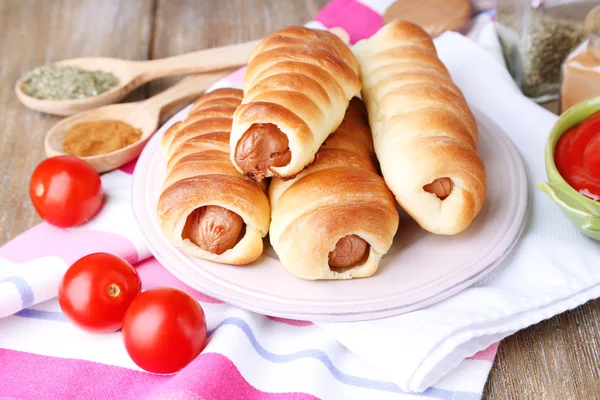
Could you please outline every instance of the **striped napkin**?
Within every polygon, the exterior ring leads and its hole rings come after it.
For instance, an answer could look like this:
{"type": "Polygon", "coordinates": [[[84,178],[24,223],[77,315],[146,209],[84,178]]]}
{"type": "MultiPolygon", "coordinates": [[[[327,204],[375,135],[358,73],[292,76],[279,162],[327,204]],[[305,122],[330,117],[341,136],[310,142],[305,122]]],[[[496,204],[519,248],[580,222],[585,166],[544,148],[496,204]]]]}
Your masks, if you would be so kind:
{"type": "MultiPolygon", "coordinates": [[[[524,253],[519,246],[501,274],[428,309],[384,320],[351,324],[320,324],[269,317],[236,308],[191,289],[174,278],[150,254],[137,227],[129,204],[134,163],[101,176],[107,201],[97,218],[80,228],[60,229],[41,223],[0,248],[0,318],[0,399],[103,399],[108,398],[131,399],[209,400],[258,399],[479,399],[496,353],[497,341],[522,328],[598,296],[600,277],[575,261],[573,274],[564,273],[564,263],[542,264],[532,270],[554,267],[554,281],[549,280],[548,292],[533,300],[535,276],[527,275],[514,287],[517,298],[506,292],[506,285],[522,272],[514,262],[524,253]],[[145,289],[164,284],[182,289],[198,300],[206,311],[209,339],[206,350],[177,375],[161,376],[143,372],[127,357],[120,333],[93,336],[68,324],[55,298],[60,278],[69,265],[80,257],[98,250],[120,255],[136,266],[145,289]],[[480,304],[479,309],[467,308],[465,304],[480,304]]],[[[522,97],[505,71],[493,25],[493,11],[482,11],[472,19],[468,33],[481,47],[460,35],[449,33],[435,41],[441,56],[468,99],[509,132],[518,134],[515,104],[540,117],[539,126],[526,125],[539,136],[520,137],[516,144],[523,152],[528,144],[543,148],[543,134],[556,118],[522,97]],[[488,93],[494,88],[485,86],[492,76],[502,83],[503,98],[482,97],[478,85],[488,93]],[[512,125],[503,125],[503,107],[511,111],[512,125]],[[485,77],[468,83],[475,72],[485,77]]],[[[354,41],[372,34],[382,25],[381,15],[393,0],[334,0],[308,26],[320,27],[343,26],[354,41]]],[[[536,196],[550,222],[567,230],[568,245],[579,245],[584,255],[599,248],[576,235],[549,201],[545,203],[536,196]]],[[[243,69],[214,86],[241,86],[243,69]]],[[[532,229],[523,236],[528,248],[537,249],[538,232],[532,229]]],[[[539,179],[540,164],[531,170],[539,179]]],[[[538,156],[526,161],[539,164],[538,156]]],[[[530,224],[540,227],[539,219],[530,224]]]]}

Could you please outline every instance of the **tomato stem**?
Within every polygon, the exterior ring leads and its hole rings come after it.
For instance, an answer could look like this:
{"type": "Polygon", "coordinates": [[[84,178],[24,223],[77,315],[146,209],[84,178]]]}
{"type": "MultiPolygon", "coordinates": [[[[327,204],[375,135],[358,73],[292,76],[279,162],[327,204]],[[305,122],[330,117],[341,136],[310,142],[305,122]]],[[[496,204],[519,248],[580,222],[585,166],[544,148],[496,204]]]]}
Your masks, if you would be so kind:
{"type": "Polygon", "coordinates": [[[107,290],[110,297],[115,297],[119,296],[120,292],[120,287],[117,285],[113,283],[112,283],[108,285],[107,290]]]}

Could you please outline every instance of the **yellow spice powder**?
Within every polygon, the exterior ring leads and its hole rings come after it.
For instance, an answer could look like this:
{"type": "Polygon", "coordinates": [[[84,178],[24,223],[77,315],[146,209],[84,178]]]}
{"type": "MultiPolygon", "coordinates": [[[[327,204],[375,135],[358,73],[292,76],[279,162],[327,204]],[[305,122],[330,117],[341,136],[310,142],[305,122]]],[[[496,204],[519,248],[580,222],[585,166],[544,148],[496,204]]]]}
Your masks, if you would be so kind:
{"type": "Polygon", "coordinates": [[[101,120],[103,121],[86,122],[77,124],[71,127],[65,134],[63,142],[63,147],[66,153],[76,156],[81,157],[98,155],[108,153],[122,148],[139,140],[142,133],[140,129],[135,128],[124,122],[116,120],[101,120]]]}

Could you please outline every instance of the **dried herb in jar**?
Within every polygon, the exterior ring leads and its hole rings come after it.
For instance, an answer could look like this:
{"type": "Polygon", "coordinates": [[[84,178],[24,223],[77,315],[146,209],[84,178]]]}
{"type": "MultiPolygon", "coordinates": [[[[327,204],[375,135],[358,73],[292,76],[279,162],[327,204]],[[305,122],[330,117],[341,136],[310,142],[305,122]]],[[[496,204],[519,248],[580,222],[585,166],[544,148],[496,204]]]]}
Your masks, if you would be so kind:
{"type": "Polygon", "coordinates": [[[91,71],[73,67],[56,65],[51,65],[38,68],[25,75],[22,79],[24,83],[24,92],[29,96],[43,100],[68,100],[79,99],[98,95],[107,91],[119,85],[119,80],[113,73],[102,71],[91,71]]]}
{"type": "Polygon", "coordinates": [[[585,35],[581,25],[570,21],[563,21],[548,17],[536,17],[532,24],[528,39],[531,43],[531,50],[526,59],[525,72],[522,89],[526,95],[536,97],[546,91],[555,91],[559,87],[561,66],[567,55],[580,43],[584,40],[585,35]]]}
{"type": "Polygon", "coordinates": [[[579,9],[584,10],[592,6],[585,1],[566,4],[562,2],[542,2],[538,8],[532,7],[526,2],[504,2],[500,1],[497,11],[497,29],[509,70],[525,95],[538,101],[545,101],[558,97],[560,86],[561,65],[569,53],[584,40],[583,18],[578,18],[579,9]]]}

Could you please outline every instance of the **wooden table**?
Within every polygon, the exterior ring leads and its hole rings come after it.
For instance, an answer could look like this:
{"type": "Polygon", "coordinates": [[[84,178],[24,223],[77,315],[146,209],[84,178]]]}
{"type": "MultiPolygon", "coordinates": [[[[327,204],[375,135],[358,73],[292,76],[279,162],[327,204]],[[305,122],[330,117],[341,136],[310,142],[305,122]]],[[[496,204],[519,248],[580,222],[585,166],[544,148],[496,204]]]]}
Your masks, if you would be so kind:
{"type": "MultiPolygon", "coordinates": [[[[178,1],[156,0],[0,0],[0,144],[0,245],[41,221],[30,204],[28,193],[28,180],[37,163],[44,158],[42,140],[45,133],[59,118],[33,112],[21,106],[13,92],[14,82],[20,75],[37,66],[66,58],[82,56],[109,56],[137,60],[159,58],[199,49],[261,38],[274,30],[288,25],[304,23],[317,13],[327,0],[284,1],[278,0],[185,0],[178,1]]],[[[503,341],[486,387],[484,399],[600,399],[600,301],[593,301],[575,310],[558,316],[518,333],[503,341]]],[[[141,99],[161,91],[177,79],[166,79],[143,86],[125,100],[130,101],[141,99]]]]}

